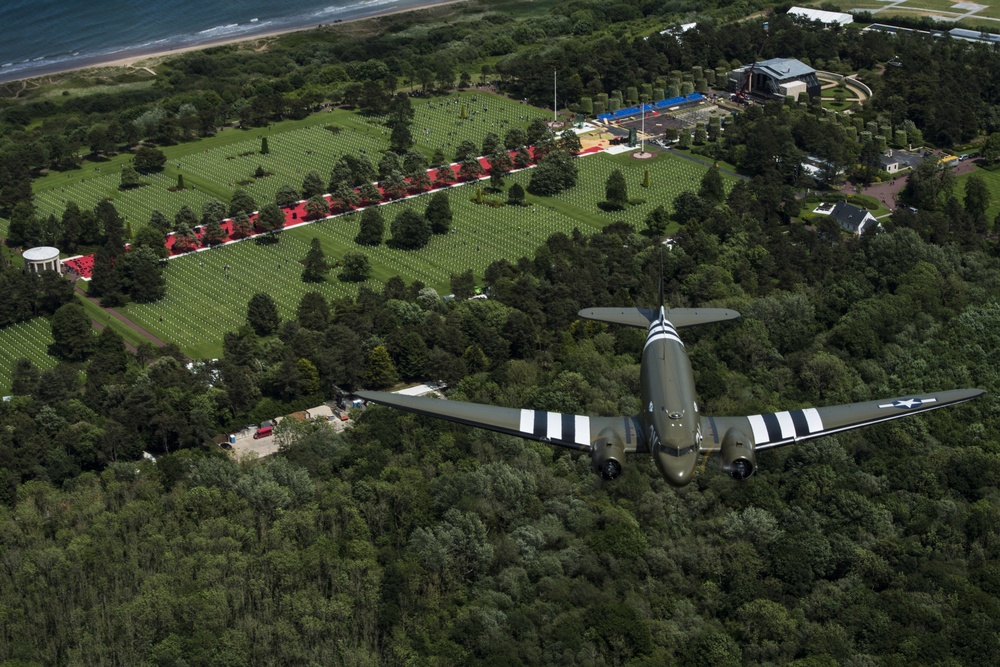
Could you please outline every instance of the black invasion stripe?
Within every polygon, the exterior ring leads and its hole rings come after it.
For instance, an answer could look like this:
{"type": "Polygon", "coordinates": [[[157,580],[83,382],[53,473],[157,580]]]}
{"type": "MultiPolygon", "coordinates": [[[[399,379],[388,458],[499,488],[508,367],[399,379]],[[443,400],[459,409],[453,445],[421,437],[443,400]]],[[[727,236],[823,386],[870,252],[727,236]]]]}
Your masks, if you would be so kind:
{"type": "Polygon", "coordinates": [[[626,444],[631,444],[632,440],[631,434],[631,430],[628,417],[624,417],[623,419],[625,427],[624,431],[625,431],[626,444]]]}
{"type": "Polygon", "coordinates": [[[539,410],[536,410],[534,414],[533,434],[539,438],[546,438],[547,434],[547,412],[539,410]]]}
{"type": "Polygon", "coordinates": [[[768,434],[769,442],[774,442],[781,439],[781,430],[779,422],[776,415],[772,413],[762,415],[768,434]]]}
{"type": "Polygon", "coordinates": [[[709,420],[713,439],[715,444],[719,444],[719,439],[717,427],[715,422],[714,417],[709,417],[709,420]]]}
{"type": "Polygon", "coordinates": [[[808,423],[803,411],[804,410],[792,410],[790,413],[795,431],[797,437],[803,437],[809,435],[808,423]]]}
{"type": "Polygon", "coordinates": [[[561,440],[568,442],[575,442],[575,417],[571,414],[562,414],[562,435],[561,440]]]}

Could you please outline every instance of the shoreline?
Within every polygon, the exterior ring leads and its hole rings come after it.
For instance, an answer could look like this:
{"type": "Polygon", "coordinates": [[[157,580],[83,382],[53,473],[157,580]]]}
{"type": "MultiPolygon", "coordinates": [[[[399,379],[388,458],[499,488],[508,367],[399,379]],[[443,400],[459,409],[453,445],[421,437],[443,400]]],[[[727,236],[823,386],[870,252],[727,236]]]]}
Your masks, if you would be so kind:
{"type": "MultiPolygon", "coordinates": [[[[137,48],[113,54],[97,55],[82,59],[76,63],[52,63],[48,68],[44,65],[22,76],[14,72],[9,79],[0,72],[0,85],[28,81],[44,77],[59,75],[86,70],[105,68],[132,68],[147,60],[155,60],[211,48],[273,38],[292,33],[313,31],[350,23],[467,2],[467,0],[425,0],[419,4],[406,7],[399,7],[343,19],[339,21],[283,27],[258,33],[211,39],[194,44],[181,45],[171,48],[154,47],[146,49],[137,48]]],[[[145,68],[155,75],[150,68],[145,68]]]]}

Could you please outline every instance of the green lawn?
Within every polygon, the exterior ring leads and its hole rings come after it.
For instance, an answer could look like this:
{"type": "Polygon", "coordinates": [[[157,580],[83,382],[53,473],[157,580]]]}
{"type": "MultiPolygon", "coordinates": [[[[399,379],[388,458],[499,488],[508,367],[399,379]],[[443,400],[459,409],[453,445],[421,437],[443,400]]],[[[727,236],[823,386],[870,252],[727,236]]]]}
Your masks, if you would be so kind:
{"type": "MultiPolygon", "coordinates": [[[[276,299],[283,317],[291,318],[303,293],[314,289],[331,298],[356,294],[356,285],[339,282],[335,269],[324,283],[309,284],[301,282],[301,263],[312,237],[318,237],[329,259],[337,259],[350,249],[368,253],[374,269],[368,285],[379,290],[389,277],[399,275],[409,282],[419,280],[447,295],[450,276],[471,268],[479,278],[492,261],[530,256],[554,232],[571,233],[575,227],[589,234],[612,222],[624,219],[640,229],[647,213],[660,203],[669,206],[675,196],[685,189],[695,190],[706,168],[666,153],[645,162],[624,156],[597,155],[579,158],[580,179],[576,187],[555,198],[528,197],[533,206],[494,208],[473,203],[475,183],[449,189],[455,232],[433,238],[427,247],[414,251],[394,250],[385,245],[365,249],[354,244],[361,214],[343,216],[285,231],[279,243],[265,246],[250,240],[173,259],[169,263],[167,297],[152,305],[131,304],[122,311],[131,319],[164,340],[177,343],[190,357],[211,358],[220,356],[222,333],[236,329],[245,322],[246,303],[255,292],[266,291],[276,299]],[[605,213],[595,205],[604,198],[604,182],[614,168],[623,169],[632,199],[646,198],[646,202],[617,213],[605,213]],[[644,169],[651,169],[651,188],[641,188],[644,169]]],[[[381,206],[388,227],[400,210],[413,206],[422,212],[429,200],[425,195],[381,206]]],[[[529,169],[507,179],[526,186],[530,177],[529,169]]]]}
{"type": "MultiPolygon", "coordinates": [[[[121,166],[132,161],[132,155],[119,155],[103,162],[86,162],[82,168],[64,172],[51,172],[33,183],[39,214],[60,216],[68,200],[90,209],[103,199],[111,198],[134,232],[147,223],[154,209],[171,217],[185,204],[199,213],[203,203],[214,198],[227,203],[241,181],[250,181],[244,187],[260,205],[272,201],[278,189],[287,184],[299,189],[306,173],[316,169],[325,180],[339,155],[366,153],[377,163],[379,155],[388,148],[388,132],[378,118],[366,118],[344,109],[315,113],[305,119],[279,122],[267,129],[257,128],[250,130],[226,129],[213,137],[163,148],[168,161],[162,173],[144,177],[149,185],[124,192],[118,190],[121,166]],[[253,173],[259,165],[273,175],[254,180],[253,173]],[[260,155],[261,137],[267,135],[270,154],[260,155]],[[185,190],[173,192],[179,173],[184,177],[185,190]],[[337,132],[328,131],[327,126],[340,128],[337,132]]],[[[487,132],[494,131],[502,137],[511,126],[526,126],[535,117],[549,118],[549,112],[503,97],[476,90],[438,97],[413,99],[415,117],[412,125],[416,146],[429,157],[440,147],[450,160],[460,141],[470,140],[480,145],[487,132]],[[461,118],[463,107],[467,117],[461,118]]],[[[5,230],[7,221],[1,221],[0,231],[5,230]]]]}
{"type": "MultiPolygon", "coordinates": [[[[554,198],[529,197],[532,206],[494,208],[472,202],[478,184],[459,185],[448,190],[455,219],[453,233],[434,237],[426,248],[415,251],[394,250],[385,245],[361,249],[354,242],[361,214],[356,213],[285,231],[278,244],[266,245],[250,240],[170,260],[167,271],[167,297],[155,304],[129,304],[121,312],[160,338],[175,343],[192,358],[220,357],[222,334],[244,324],[246,304],[255,292],[266,291],[276,299],[283,317],[291,318],[303,293],[317,289],[329,299],[356,294],[357,285],[339,282],[335,269],[323,284],[302,283],[300,263],[313,236],[319,238],[328,257],[335,260],[351,249],[368,253],[374,267],[368,285],[379,290],[387,279],[398,274],[409,282],[419,280],[447,295],[450,276],[471,268],[479,278],[492,261],[530,256],[553,232],[571,233],[575,227],[588,234],[621,219],[641,230],[646,216],[658,204],[669,206],[678,193],[697,189],[706,167],[664,152],[649,160],[603,154],[579,158],[580,177],[576,187],[554,198]],[[604,199],[605,180],[614,168],[624,171],[631,200],[645,200],[618,212],[603,212],[596,204],[604,199]],[[651,187],[641,188],[645,170],[650,170],[651,187]]],[[[144,223],[154,206],[173,214],[167,203],[178,206],[183,201],[197,207],[215,191],[224,191],[228,200],[228,180],[261,164],[276,174],[249,186],[260,202],[286,181],[298,185],[307,169],[316,168],[325,174],[340,152],[379,151],[387,146],[380,125],[342,110],[272,126],[269,135],[270,155],[238,155],[259,148],[258,134],[230,130],[200,142],[167,148],[168,168],[147,187],[128,193],[118,193],[115,168],[124,158],[64,174],[51,174],[38,183],[38,200],[56,207],[64,196],[97,198],[111,195],[130,222],[144,223]],[[174,194],[166,189],[176,181],[177,162],[193,189],[174,194]],[[323,128],[331,123],[343,128],[337,134],[323,128]]],[[[548,112],[480,92],[470,92],[439,98],[416,98],[414,132],[428,153],[442,146],[448,155],[463,138],[480,143],[488,131],[503,135],[512,124],[524,124],[548,112]],[[460,118],[463,104],[468,118],[460,118]]],[[[426,195],[383,205],[387,228],[401,209],[427,207],[426,195]]],[[[138,344],[142,338],[112,321],[129,343],[138,344]]],[[[507,178],[527,187],[530,169],[507,178]]],[[[105,323],[109,316],[87,303],[89,315],[105,323]]],[[[18,337],[10,328],[0,332],[0,346],[18,337]]],[[[93,205],[80,197],[77,203],[93,205]]]]}
{"type": "Polygon", "coordinates": [[[36,318],[1,329],[0,334],[0,391],[5,395],[9,392],[11,385],[11,374],[15,361],[20,358],[30,358],[38,368],[43,370],[55,366],[57,360],[48,354],[48,346],[53,342],[49,322],[43,318],[36,318]]]}

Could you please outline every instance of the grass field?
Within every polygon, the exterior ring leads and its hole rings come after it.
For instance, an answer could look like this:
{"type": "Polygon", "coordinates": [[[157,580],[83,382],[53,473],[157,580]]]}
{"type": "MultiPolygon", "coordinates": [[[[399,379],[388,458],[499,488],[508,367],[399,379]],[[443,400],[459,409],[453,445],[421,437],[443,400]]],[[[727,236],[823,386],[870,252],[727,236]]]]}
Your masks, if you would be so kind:
{"type": "MultiPolygon", "coordinates": [[[[558,231],[569,233],[576,227],[589,234],[616,220],[626,220],[641,229],[647,213],[658,204],[668,205],[684,189],[695,189],[706,168],[666,153],[653,160],[641,161],[625,156],[596,155],[579,159],[581,177],[576,187],[560,196],[549,198],[528,197],[533,206],[494,208],[473,203],[475,183],[449,189],[455,232],[433,238],[427,247],[414,251],[395,250],[385,245],[363,249],[354,243],[361,214],[343,216],[286,231],[277,245],[261,245],[251,240],[174,259],[169,262],[167,298],[150,305],[130,304],[123,312],[131,319],[164,340],[177,343],[190,357],[211,358],[221,354],[221,335],[244,324],[247,300],[257,291],[266,291],[276,299],[283,317],[292,318],[301,295],[313,289],[331,298],[356,294],[356,286],[338,281],[335,269],[323,284],[302,283],[300,261],[305,255],[311,238],[318,237],[329,260],[338,258],[351,249],[367,253],[374,267],[368,285],[378,290],[389,277],[399,275],[409,282],[417,279],[447,295],[450,276],[471,268],[479,278],[492,261],[530,256],[547,237],[558,231]],[[647,202],[616,213],[606,213],[595,205],[604,198],[605,179],[615,167],[624,170],[631,198],[645,198],[647,202]],[[645,168],[651,173],[651,187],[647,190],[640,186],[645,168]]],[[[388,225],[403,208],[414,207],[423,212],[428,200],[426,196],[383,205],[382,212],[388,225]]],[[[514,174],[508,181],[527,185],[531,170],[514,174]]]]}
{"type": "MultiPolygon", "coordinates": [[[[388,148],[388,132],[377,118],[366,118],[345,109],[316,113],[305,119],[275,123],[268,129],[238,130],[229,128],[210,138],[163,148],[168,160],[163,172],[143,178],[150,184],[124,192],[118,190],[121,166],[131,163],[132,155],[120,155],[103,162],[88,162],[80,169],[64,172],[51,172],[33,183],[39,214],[60,216],[68,200],[90,209],[103,199],[111,198],[134,232],[147,223],[154,209],[172,217],[185,204],[199,213],[203,203],[214,198],[227,203],[240,182],[260,205],[272,201],[277,190],[286,184],[300,189],[305,174],[314,169],[326,180],[339,155],[366,153],[377,163],[380,153],[388,148]],[[261,137],[267,135],[270,154],[260,155],[261,137]],[[252,178],[258,165],[273,175],[259,179],[252,178]],[[173,192],[179,174],[184,176],[185,189],[173,192]],[[328,126],[339,128],[337,132],[329,131],[328,126]]],[[[526,126],[535,117],[549,118],[549,112],[482,91],[467,91],[440,97],[413,99],[415,117],[412,125],[416,146],[429,157],[440,147],[450,160],[460,142],[468,139],[480,145],[488,132],[494,131],[502,137],[511,126],[526,126]],[[467,118],[460,118],[464,107],[467,118]]]]}
{"type": "Polygon", "coordinates": [[[0,391],[5,395],[9,392],[11,385],[11,375],[14,363],[18,358],[29,358],[42,370],[55,366],[57,360],[48,354],[47,348],[53,342],[49,322],[43,318],[36,318],[0,329],[0,391]]]}
{"type": "MultiPolygon", "coordinates": [[[[323,284],[302,283],[300,263],[313,236],[320,239],[328,258],[334,261],[350,250],[361,250],[370,256],[373,269],[368,285],[379,290],[387,279],[398,274],[409,282],[417,279],[447,295],[450,276],[471,268],[479,278],[492,261],[530,256],[553,232],[571,233],[575,227],[588,234],[621,219],[641,230],[646,216],[656,205],[669,205],[685,189],[696,190],[706,167],[664,152],[649,160],[603,154],[579,158],[580,177],[576,187],[555,198],[528,197],[533,206],[496,208],[472,203],[478,183],[448,189],[455,220],[455,233],[434,237],[426,248],[404,252],[387,247],[361,248],[352,241],[358,232],[359,212],[286,231],[278,244],[266,245],[250,240],[170,260],[167,272],[167,297],[154,305],[130,304],[121,312],[160,338],[175,343],[192,358],[220,357],[222,334],[244,324],[247,300],[256,292],[266,291],[276,299],[283,317],[291,318],[303,293],[315,289],[331,299],[355,294],[358,286],[338,281],[335,269],[323,284]],[[617,167],[625,174],[631,200],[645,200],[618,213],[599,210],[607,176],[617,167]],[[646,169],[650,174],[651,188],[641,187],[646,169]]],[[[276,175],[263,180],[282,184],[288,180],[322,162],[322,174],[339,152],[376,151],[385,147],[380,126],[339,110],[308,122],[294,121],[273,129],[269,135],[271,155],[238,156],[260,146],[257,137],[234,131],[188,146],[186,155],[169,153],[168,169],[146,188],[128,193],[117,193],[117,177],[106,165],[89,165],[79,173],[53,174],[39,190],[39,200],[53,203],[64,187],[76,197],[114,196],[119,209],[132,221],[149,219],[146,210],[184,201],[197,208],[209,197],[208,186],[173,194],[166,189],[177,181],[170,173],[180,161],[186,182],[215,184],[228,177],[218,165],[241,173],[266,159],[265,167],[276,175]],[[325,129],[333,118],[342,130],[335,134],[325,129]]],[[[447,155],[465,138],[480,142],[489,130],[501,135],[513,124],[522,124],[547,112],[482,93],[466,93],[445,98],[416,99],[415,134],[423,138],[427,153],[444,144],[447,155]],[[469,118],[459,118],[464,103],[469,118]]],[[[13,351],[0,358],[0,389],[9,388],[9,372],[15,358],[28,355],[44,368],[55,364],[44,349],[51,342],[46,321],[38,320],[0,331],[0,350],[5,345],[13,351]]],[[[382,206],[387,228],[400,210],[412,206],[423,212],[428,197],[416,197],[382,206]]],[[[507,186],[517,181],[526,187],[531,175],[529,170],[509,176],[507,186]]],[[[89,314],[103,323],[110,320],[106,313],[87,303],[89,314]]],[[[131,344],[142,342],[135,333],[113,322],[131,344]]]]}

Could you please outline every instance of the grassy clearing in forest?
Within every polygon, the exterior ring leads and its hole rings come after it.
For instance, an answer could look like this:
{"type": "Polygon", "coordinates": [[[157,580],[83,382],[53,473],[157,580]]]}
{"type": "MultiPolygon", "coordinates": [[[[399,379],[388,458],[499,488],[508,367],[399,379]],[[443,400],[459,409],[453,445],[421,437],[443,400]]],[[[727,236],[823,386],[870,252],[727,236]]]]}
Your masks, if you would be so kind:
{"type": "MultiPolygon", "coordinates": [[[[222,333],[236,329],[245,322],[246,304],[255,292],[266,291],[275,298],[283,318],[293,318],[299,300],[306,291],[318,291],[329,299],[355,295],[358,286],[338,280],[335,268],[323,283],[313,284],[301,282],[302,261],[312,237],[319,238],[328,260],[339,260],[347,250],[367,253],[373,266],[368,286],[379,291],[388,278],[398,275],[408,282],[419,280],[443,294],[450,293],[450,276],[471,268],[479,279],[491,262],[503,258],[513,261],[531,255],[552,233],[594,232],[615,221],[624,220],[641,230],[646,216],[657,204],[668,206],[684,189],[696,190],[706,168],[666,153],[646,162],[623,156],[598,155],[579,158],[580,178],[576,187],[554,198],[527,197],[531,207],[477,205],[473,201],[478,184],[466,184],[449,189],[455,232],[433,237],[426,247],[413,251],[395,250],[384,244],[374,248],[357,246],[353,240],[358,232],[361,213],[345,215],[282,232],[279,244],[267,245],[250,240],[173,259],[167,270],[167,297],[153,305],[131,304],[124,309],[125,315],[164,340],[177,343],[189,356],[207,358],[220,356],[222,333]],[[604,184],[614,168],[623,169],[631,198],[647,200],[620,212],[603,212],[595,205],[604,198],[604,184]],[[652,177],[649,189],[640,187],[647,167],[652,177]]],[[[425,195],[381,206],[388,237],[392,220],[406,207],[424,211],[430,198],[425,195]]],[[[515,181],[527,187],[531,171],[527,170],[508,177],[508,187],[515,181]]]]}
{"type": "MultiPolygon", "coordinates": [[[[32,183],[40,216],[61,215],[68,201],[74,201],[83,208],[92,208],[101,200],[109,197],[135,232],[148,222],[153,210],[159,210],[172,218],[184,204],[199,214],[202,205],[213,198],[228,203],[234,189],[242,187],[261,205],[272,201],[278,189],[286,185],[299,189],[307,172],[315,169],[325,181],[340,154],[367,154],[375,164],[388,146],[389,132],[378,118],[367,118],[352,111],[337,109],[313,114],[305,119],[276,122],[269,127],[244,130],[228,128],[212,137],[161,148],[168,159],[163,172],[143,177],[147,185],[127,191],[119,191],[121,167],[132,162],[132,154],[117,155],[105,161],[85,163],[80,169],[49,173],[32,183]],[[263,136],[268,136],[269,154],[259,153],[263,136]],[[258,165],[271,175],[261,178],[253,178],[258,165]],[[185,189],[174,192],[179,175],[183,175],[185,189]]],[[[525,127],[536,117],[548,118],[550,112],[490,93],[473,90],[435,97],[412,98],[415,115],[412,125],[416,147],[429,157],[439,148],[451,160],[459,143],[468,139],[479,145],[488,132],[495,132],[502,137],[513,126],[525,127]]],[[[7,221],[1,221],[0,231],[5,230],[7,221]]]]}

